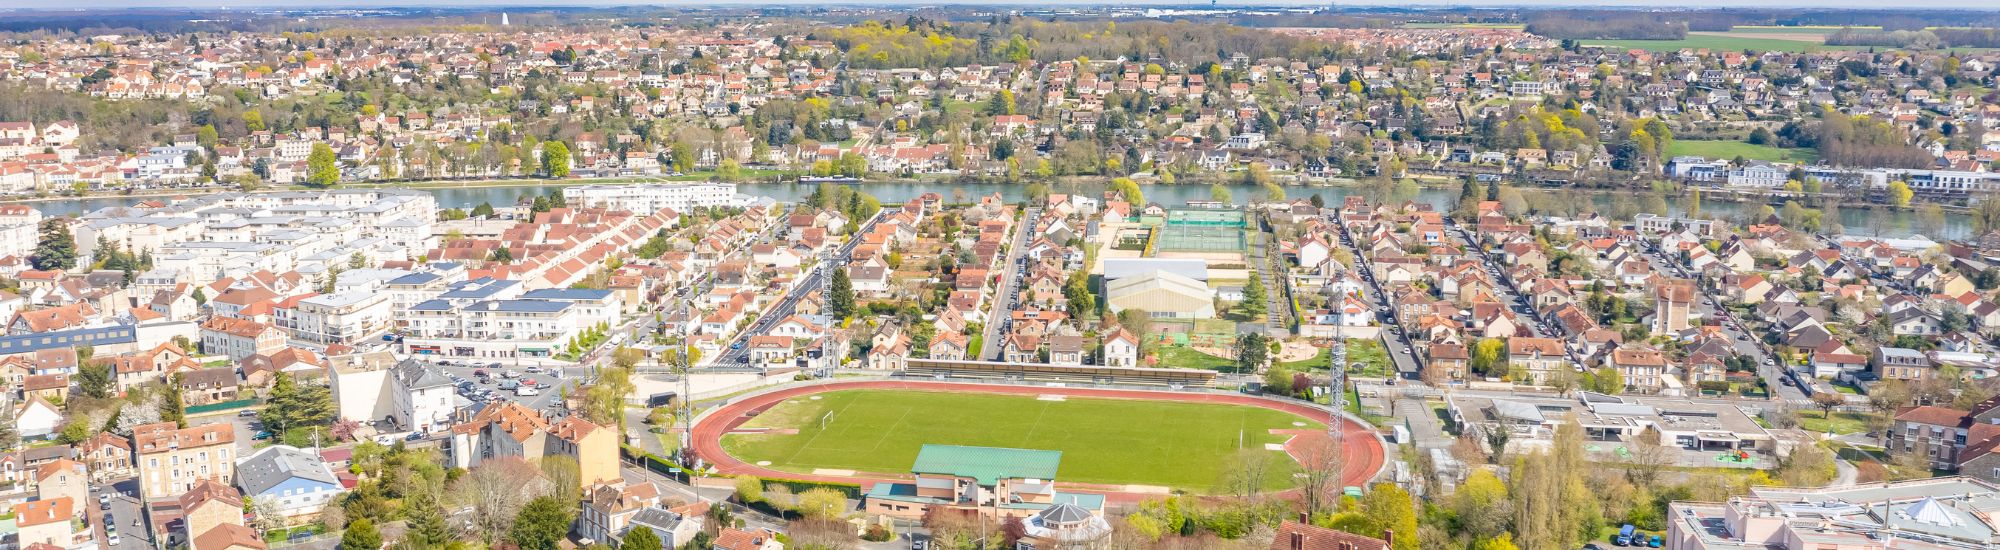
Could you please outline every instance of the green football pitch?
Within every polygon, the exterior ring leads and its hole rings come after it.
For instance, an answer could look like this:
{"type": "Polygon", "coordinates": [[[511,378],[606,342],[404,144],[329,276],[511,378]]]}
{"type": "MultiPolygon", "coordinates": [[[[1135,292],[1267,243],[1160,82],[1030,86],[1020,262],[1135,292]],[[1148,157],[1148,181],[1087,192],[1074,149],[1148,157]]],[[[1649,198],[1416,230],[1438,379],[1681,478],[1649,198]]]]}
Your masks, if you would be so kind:
{"type": "Polygon", "coordinates": [[[1045,400],[1034,396],[892,390],[845,390],[800,397],[779,404],[747,422],[743,427],[771,429],[775,432],[725,435],[722,446],[738,459],[780,470],[807,473],[822,469],[883,473],[907,473],[924,443],[1062,451],[1058,481],[1163,486],[1209,493],[1224,485],[1225,472],[1248,470],[1237,465],[1263,461],[1265,489],[1289,487],[1298,464],[1283,452],[1266,450],[1266,443],[1281,443],[1288,437],[1269,432],[1274,429],[1325,429],[1323,424],[1287,413],[1249,406],[1067,397],[1062,400],[1045,400]]]}

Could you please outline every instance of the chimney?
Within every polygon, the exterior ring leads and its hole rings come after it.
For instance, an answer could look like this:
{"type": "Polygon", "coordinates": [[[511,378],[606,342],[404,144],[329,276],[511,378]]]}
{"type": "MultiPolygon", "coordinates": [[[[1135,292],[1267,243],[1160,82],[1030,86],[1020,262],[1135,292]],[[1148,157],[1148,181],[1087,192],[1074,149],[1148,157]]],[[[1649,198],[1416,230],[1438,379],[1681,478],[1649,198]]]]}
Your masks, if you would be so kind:
{"type": "Polygon", "coordinates": [[[1385,542],[1385,547],[1393,547],[1395,532],[1391,529],[1384,529],[1381,539],[1385,542]]]}
{"type": "Polygon", "coordinates": [[[1310,517],[1308,512],[1300,512],[1297,517],[1297,521],[1302,524],[1310,524],[1310,517]]]}
{"type": "Polygon", "coordinates": [[[1297,531],[1293,531],[1290,535],[1290,550],[1303,550],[1305,536],[1303,532],[1297,531]]]}

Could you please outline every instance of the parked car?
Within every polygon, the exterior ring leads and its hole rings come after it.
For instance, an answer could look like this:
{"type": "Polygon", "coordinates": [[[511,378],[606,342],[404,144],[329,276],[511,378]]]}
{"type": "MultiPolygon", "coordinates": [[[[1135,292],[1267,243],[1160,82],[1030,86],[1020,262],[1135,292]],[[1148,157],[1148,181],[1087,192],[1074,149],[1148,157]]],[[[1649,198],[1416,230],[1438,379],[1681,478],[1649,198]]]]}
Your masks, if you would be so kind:
{"type": "Polygon", "coordinates": [[[504,378],[512,379],[518,377],[522,374],[517,371],[509,369],[505,371],[500,375],[504,378]]]}
{"type": "Polygon", "coordinates": [[[1620,546],[1632,546],[1634,542],[1637,542],[1637,536],[1636,527],[1630,524],[1625,524],[1620,529],[1617,535],[1614,537],[1613,542],[1620,546]]]}
{"type": "Polygon", "coordinates": [[[515,395],[520,396],[534,396],[539,394],[540,391],[531,386],[521,386],[516,388],[515,395]]]}

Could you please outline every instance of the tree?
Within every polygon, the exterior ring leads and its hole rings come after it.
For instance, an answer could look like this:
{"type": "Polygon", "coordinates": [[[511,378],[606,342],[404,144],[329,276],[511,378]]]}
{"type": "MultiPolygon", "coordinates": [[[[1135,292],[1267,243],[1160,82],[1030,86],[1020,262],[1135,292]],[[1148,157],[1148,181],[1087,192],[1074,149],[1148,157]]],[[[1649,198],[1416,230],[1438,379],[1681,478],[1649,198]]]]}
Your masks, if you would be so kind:
{"type": "Polygon", "coordinates": [[[846,496],[841,492],[827,488],[814,488],[799,494],[794,511],[809,519],[828,520],[837,519],[847,512],[846,496]]]}
{"type": "Polygon", "coordinates": [[[1622,375],[1617,369],[1606,366],[1598,369],[1593,373],[1591,391],[1606,394],[1614,394],[1621,393],[1625,388],[1625,384],[1622,379],[1622,375]]]}
{"type": "Polygon", "coordinates": [[[550,141],[543,144],[541,162],[543,173],[552,178],[565,178],[571,171],[571,154],[567,145],[561,141],[550,141]]]}
{"type": "Polygon", "coordinates": [[[1112,179],[1111,186],[1111,191],[1118,193],[1123,200],[1129,204],[1134,205],[1143,205],[1143,194],[1137,183],[1133,179],[1122,177],[1112,179]]]}
{"type": "Polygon", "coordinates": [[[496,214],[495,210],[490,202],[482,202],[471,210],[470,215],[474,217],[490,218],[496,214]]]}
{"type": "Polygon", "coordinates": [[[30,262],[36,270],[53,271],[64,271],[75,268],[77,264],[77,252],[75,243],[65,218],[49,218],[43,220],[40,225],[38,243],[30,258],[30,262]]]}
{"type": "Polygon", "coordinates": [[[1232,202],[1232,196],[1230,191],[1227,187],[1220,184],[1213,184],[1210,189],[1211,197],[1213,201],[1226,204],[1232,202]]]}
{"type": "Polygon", "coordinates": [[[330,146],[322,142],[315,142],[308,157],[308,167],[306,182],[311,185],[319,187],[331,187],[339,183],[341,177],[336,154],[330,146]]]}
{"type": "Polygon", "coordinates": [[[1823,391],[1815,393],[1811,396],[1811,400],[1815,406],[1822,409],[1822,419],[1830,419],[1831,409],[1841,406],[1845,404],[1845,398],[1837,392],[1823,391]]]}
{"type": "Polygon", "coordinates": [[[1504,356],[1506,344],[1501,338],[1484,338],[1474,343],[1468,367],[1475,371],[1484,374],[1492,373],[1498,371],[1504,372],[1505,362],[1504,356]]]}
{"type": "Polygon", "coordinates": [[[553,496],[543,496],[532,499],[519,513],[509,534],[509,538],[520,550],[557,550],[569,529],[575,507],[553,496]]]}
{"type": "Polygon", "coordinates": [[[829,265],[821,268],[834,270],[830,288],[829,307],[831,315],[837,319],[846,319],[852,314],[855,306],[855,299],[851,280],[845,269],[829,265]]]}
{"type": "Polygon", "coordinates": [[[489,542],[505,535],[522,506],[532,497],[547,489],[547,482],[540,477],[536,467],[518,458],[506,457],[487,460],[460,477],[451,487],[451,501],[471,506],[470,530],[489,542]]]}
{"type": "Polygon", "coordinates": [[[275,378],[267,399],[268,406],[260,413],[260,419],[269,431],[280,434],[296,427],[323,426],[332,420],[334,411],[329,390],[324,386],[299,384],[288,374],[281,373],[275,378]]]}
{"type": "Polygon", "coordinates": [[[1905,207],[1909,205],[1914,194],[1908,183],[1901,181],[1894,181],[1889,184],[1888,191],[1888,198],[1893,205],[1900,207],[1905,207]]]}
{"type": "Polygon", "coordinates": [[[1506,484],[1491,470],[1483,468],[1475,468],[1456,492],[1451,495],[1449,506],[1457,520],[1460,529],[1475,539],[1483,539],[1504,535],[1508,529],[1511,513],[1511,502],[1506,484]]]}
{"type": "Polygon", "coordinates": [[[1264,391],[1272,394],[1290,396],[1295,394],[1299,388],[1294,388],[1294,377],[1292,372],[1281,368],[1273,368],[1265,371],[1264,382],[1264,391]]]}
{"type": "Polygon", "coordinates": [[[513,257],[510,250],[504,246],[494,247],[487,257],[487,261],[497,263],[509,263],[513,261],[513,257]]]}
{"type": "Polygon", "coordinates": [[[371,519],[363,517],[355,520],[349,524],[340,541],[340,549],[345,550],[377,550],[382,548],[383,542],[382,536],[371,519]]]}
{"type": "Polygon", "coordinates": [[[574,502],[580,497],[579,492],[582,486],[580,468],[575,458],[564,455],[547,455],[540,459],[537,464],[544,479],[548,480],[554,491],[552,496],[566,502],[574,502]]]}
{"type": "Polygon", "coordinates": [[[443,547],[455,539],[447,523],[442,506],[438,502],[437,495],[427,492],[418,492],[406,499],[404,511],[407,522],[405,541],[418,547],[427,549],[443,547]]]}
{"type": "Polygon", "coordinates": [[[1251,332],[1239,336],[1236,342],[1236,350],[1237,368],[1239,372],[1257,372],[1268,362],[1269,348],[1268,337],[1258,332],[1251,332]]]}
{"type": "Polygon", "coordinates": [[[109,363],[100,363],[90,362],[81,357],[77,378],[80,393],[88,397],[101,399],[110,397],[112,388],[110,367],[109,363]]]}
{"type": "Polygon", "coordinates": [[[1377,483],[1360,501],[1361,514],[1369,528],[1366,532],[1354,533],[1378,538],[1384,532],[1397,533],[1392,548],[1396,550],[1416,550],[1420,547],[1418,537],[1414,536],[1418,528],[1417,513],[1412,496],[1395,483],[1377,483]]]}
{"type": "Polygon", "coordinates": [[[1345,463],[1341,444],[1330,438],[1322,438],[1301,443],[1296,455],[1300,464],[1300,472],[1293,477],[1298,481],[1305,512],[1310,518],[1335,510],[1344,489],[1342,479],[1345,463]]]}
{"type": "Polygon", "coordinates": [[[1267,294],[1259,276],[1252,274],[1242,290],[1244,298],[1241,304],[1244,315],[1252,321],[1263,316],[1267,311],[1267,294]]]}
{"type": "Polygon", "coordinates": [[[619,546],[619,550],[662,550],[662,542],[650,527],[639,525],[631,528],[627,533],[619,546]]]}
{"type": "Polygon", "coordinates": [[[718,179],[725,181],[732,182],[740,180],[742,176],[742,171],[740,163],[733,159],[724,159],[719,164],[716,171],[718,179]]]}
{"type": "Polygon", "coordinates": [[[159,414],[161,421],[172,421],[182,428],[186,428],[185,409],[182,392],[179,390],[182,386],[184,378],[183,373],[175,373],[170,377],[169,382],[160,392],[158,407],[159,414]]]}

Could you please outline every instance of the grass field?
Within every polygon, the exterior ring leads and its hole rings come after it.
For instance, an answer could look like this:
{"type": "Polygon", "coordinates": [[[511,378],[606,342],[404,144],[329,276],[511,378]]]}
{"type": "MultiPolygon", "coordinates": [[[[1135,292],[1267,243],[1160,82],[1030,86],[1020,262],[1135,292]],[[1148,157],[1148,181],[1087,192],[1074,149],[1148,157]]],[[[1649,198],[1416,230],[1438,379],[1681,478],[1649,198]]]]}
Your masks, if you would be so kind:
{"type": "Polygon", "coordinates": [[[1236,364],[1234,359],[1218,357],[1188,347],[1178,346],[1161,346],[1155,352],[1159,358],[1159,366],[1166,368],[1177,368],[1219,370],[1230,370],[1235,368],[1236,364]]]}
{"type": "Polygon", "coordinates": [[[1214,404],[1072,398],[1049,402],[1031,396],[887,390],[849,390],[817,394],[818,400],[802,398],[782,403],[744,424],[749,428],[799,429],[796,434],[736,434],[725,436],[721,444],[733,456],[752,463],[770,461],[770,468],[805,473],[818,469],[842,469],[882,473],[907,472],[924,443],[1050,450],[1063,452],[1058,479],[1068,482],[1153,485],[1208,492],[1217,487],[1239,445],[1268,454],[1267,488],[1288,487],[1298,464],[1280,452],[1263,450],[1266,443],[1282,443],[1286,437],[1268,433],[1272,429],[1324,429],[1324,425],[1291,414],[1260,408],[1214,404]],[[834,413],[823,431],[818,425],[828,410],[834,413]]]}
{"type": "Polygon", "coordinates": [[[1809,163],[1817,160],[1818,156],[1817,152],[1809,149],[1783,148],[1761,145],[1753,145],[1746,142],[1732,141],[1674,140],[1667,149],[1667,157],[1693,155],[1726,160],[1741,156],[1747,159],[1777,162],[1792,162],[1809,163]]]}

